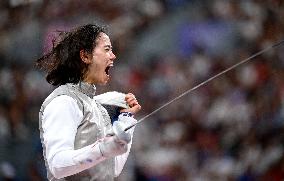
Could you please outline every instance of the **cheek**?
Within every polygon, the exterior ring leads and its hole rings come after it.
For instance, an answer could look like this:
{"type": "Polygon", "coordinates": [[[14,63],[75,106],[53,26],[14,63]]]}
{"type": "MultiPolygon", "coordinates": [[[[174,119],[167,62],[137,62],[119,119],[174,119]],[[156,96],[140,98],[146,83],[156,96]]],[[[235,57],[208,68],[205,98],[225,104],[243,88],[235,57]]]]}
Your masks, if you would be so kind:
{"type": "Polygon", "coordinates": [[[92,65],[92,69],[94,74],[98,74],[102,72],[103,70],[104,72],[105,67],[104,69],[105,66],[101,63],[97,61],[94,61],[92,65]]]}
{"type": "Polygon", "coordinates": [[[107,58],[107,56],[106,55],[101,53],[96,53],[98,54],[94,55],[92,59],[94,60],[92,60],[94,64],[101,65],[103,65],[105,61],[107,58]]]}
{"type": "Polygon", "coordinates": [[[90,67],[89,67],[92,72],[95,73],[98,71],[99,67],[99,66],[95,60],[93,60],[93,61],[90,65],[90,67]]]}

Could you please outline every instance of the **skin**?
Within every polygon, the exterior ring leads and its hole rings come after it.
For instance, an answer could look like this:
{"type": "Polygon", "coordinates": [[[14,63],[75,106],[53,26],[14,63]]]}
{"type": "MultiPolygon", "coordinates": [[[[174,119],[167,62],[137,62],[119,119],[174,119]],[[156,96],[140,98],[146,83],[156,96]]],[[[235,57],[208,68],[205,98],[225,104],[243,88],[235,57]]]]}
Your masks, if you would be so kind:
{"type": "Polygon", "coordinates": [[[96,41],[96,45],[92,52],[92,54],[89,54],[83,50],[80,51],[80,56],[82,60],[83,61],[87,64],[89,65],[87,71],[85,75],[84,81],[91,84],[99,84],[104,85],[109,81],[110,77],[110,76],[106,74],[105,69],[109,66],[113,66],[114,61],[116,58],[115,54],[112,51],[112,46],[110,40],[110,38],[104,33],[100,33],[96,41]]]}
{"type": "Polygon", "coordinates": [[[125,100],[127,104],[128,104],[130,108],[126,109],[122,109],[121,112],[132,112],[130,113],[134,114],[140,111],[141,109],[141,107],[135,97],[132,93],[127,93],[129,94],[126,94],[125,100]]]}
{"type": "MultiPolygon", "coordinates": [[[[112,47],[111,42],[109,36],[104,33],[100,33],[96,41],[96,45],[91,54],[88,53],[83,50],[80,51],[80,56],[82,61],[89,65],[88,70],[85,75],[84,81],[91,84],[98,84],[105,85],[110,80],[110,76],[106,74],[105,70],[108,66],[113,67],[114,59],[115,61],[116,57],[112,50],[112,47]]],[[[141,108],[141,107],[135,97],[132,93],[127,93],[125,99],[126,103],[128,104],[130,108],[126,109],[122,109],[121,112],[130,112],[133,114],[137,113],[141,108]]]]}

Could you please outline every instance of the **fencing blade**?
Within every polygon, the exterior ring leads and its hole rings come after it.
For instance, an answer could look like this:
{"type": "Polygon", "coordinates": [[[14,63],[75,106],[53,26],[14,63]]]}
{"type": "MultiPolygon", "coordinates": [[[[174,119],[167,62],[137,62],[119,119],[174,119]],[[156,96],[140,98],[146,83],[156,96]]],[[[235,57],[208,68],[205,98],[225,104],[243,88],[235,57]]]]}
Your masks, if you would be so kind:
{"type": "Polygon", "coordinates": [[[222,75],[239,66],[247,62],[264,53],[279,46],[284,43],[284,39],[276,43],[271,46],[267,47],[264,49],[258,52],[243,60],[235,64],[228,68],[213,76],[204,81],[192,88],[188,90],[187,90],[178,96],[169,101],[158,108],[145,116],[139,120],[134,124],[127,127],[124,131],[126,131],[140,123],[151,116],[167,106],[176,101],[182,97],[188,94],[202,86],[215,79],[222,75]]]}

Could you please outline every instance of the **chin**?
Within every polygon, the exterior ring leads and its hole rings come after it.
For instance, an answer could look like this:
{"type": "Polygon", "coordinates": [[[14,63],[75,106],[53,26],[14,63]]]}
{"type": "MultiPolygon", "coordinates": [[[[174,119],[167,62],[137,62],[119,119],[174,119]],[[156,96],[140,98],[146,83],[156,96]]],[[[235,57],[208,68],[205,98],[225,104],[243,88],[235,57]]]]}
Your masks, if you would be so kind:
{"type": "Polygon", "coordinates": [[[105,77],[101,76],[103,77],[97,78],[95,82],[97,82],[95,84],[101,85],[105,85],[109,82],[110,78],[111,77],[103,76],[105,77]]]}
{"type": "Polygon", "coordinates": [[[99,85],[105,85],[109,82],[102,82],[104,83],[99,83],[99,85]]]}
{"type": "Polygon", "coordinates": [[[110,79],[102,81],[98,84],[102,85],[104,85],[108,84],[109,80],[110,79]]]}

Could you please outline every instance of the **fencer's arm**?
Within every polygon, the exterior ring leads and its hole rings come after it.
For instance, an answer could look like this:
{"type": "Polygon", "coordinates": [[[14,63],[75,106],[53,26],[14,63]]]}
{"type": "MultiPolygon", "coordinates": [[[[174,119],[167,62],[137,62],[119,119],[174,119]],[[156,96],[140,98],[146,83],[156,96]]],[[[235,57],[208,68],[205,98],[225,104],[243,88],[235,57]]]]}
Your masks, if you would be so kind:
{"type": "MultiPolygon", "coordinates": [[[[52,100],[46,107],[43,113],[42,127],[43,129],[43,143],[46,149],[46,159],[49,168],[52,174],[57,178],[61,178],[78,173],[91,167],[96,165],[109,157],[118,155],[122,154],[120,148],[120,144],[116,144],[114,137],[108,137],[107,139],[101,140],[96,141],[95,143],[80,149],[74,150],[74,141],[77,130],[78,125],[80,124],[80,120],[82,120],[83,115],[78,106],[75,100],[68,96],[62,95],[52,100]]],[[[125,150],[123,153],[127,152],[125,150]]]]}
{"type": "MultiPolygon", "coordinates": [[[[129,94],[126,94],[124,99],[129,106],[130,107],[121,110],[121,112],[124,112],[131,113],[131,115],[122,113],[118,118],[118,122],[122,123],[123,127],[124,126],[123,130],[128,127],[136,123],[137,121],[131,116],[134,114],[135,114],[140,111],[141,107],[135,97],[132,93],[127,93],[129,94]]],[[[129,154],[132,142],[133,133],[134,131],[134,127],[127,131],[126,130],[127,134],[129,132],[131,136],[131,139],[129,143],[128,144],[128,149],[126,153],[122,155],[117,156],[115,159],[115,176],[118,176],[121,172],[124,166],[129,154]]]]}
{"type": "MultiPolygon", "coordinates": [[[[95,100],[102,104],[109,105],[114,105],[125,109],[121,110],[124,112],[130,112],[134,114],[138,112],[141,108],[141,107],[135,97],[132,93],[125,94],[117,92],[106,92],[108,93],[101,94],[94,97],[95,100]]],[[[115,157],[115,176],[118,176],[121,172],[125,164],[129,154],[132,142],[133,133],[134,131],[134,126],[133,129],[128,130],[131,136],[130,142],[128,144],[128,148],[127,152],[121,155],[115,157]]],[[[124,123],[125,128],[137,122],[132,116],[128,116],[126,115],[124,116],[123,114],[119,116],[118,121],[124,123]]]]}
{"type": "MultiPolygon", "coordinates": [[[[115,159],[115,177],[119,176],[119,175],[122,171],[129,155],[132,143],[132,140],[135,127],[133,127],[126,132],[129,132],[131,136],[131,139],[129,143],[128,144],[128,148],[127,152],[121,155],[116,156],[115,159]]],[[[118,121],[125,123],[125,127],[129,127],[128,126],[133,124],[137,122],[133,117],[125,115],[126,116],[120,115],[118,121]]]]}

